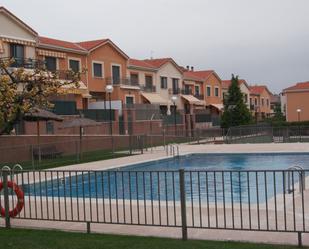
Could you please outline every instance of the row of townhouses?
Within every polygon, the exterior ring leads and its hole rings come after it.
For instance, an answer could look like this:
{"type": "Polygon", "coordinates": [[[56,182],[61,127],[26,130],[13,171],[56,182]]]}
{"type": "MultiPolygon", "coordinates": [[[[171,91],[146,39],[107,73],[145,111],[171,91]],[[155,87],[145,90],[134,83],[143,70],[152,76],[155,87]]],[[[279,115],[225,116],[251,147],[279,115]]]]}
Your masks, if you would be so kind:
{"type": "MultiPolygon", "coordinates": [[[[181,67],[173,58],[143,59],[135,59],[130,57],[110,39],[101,39],[89,41],[73,42],[60,40],[41,36],[34,30],[13,14],[3,7],[0,7],[0,58],[15,58],[15,67],[34,68],[37,61],[44,61],[47,70],[61,72],[70,69],[74,71],[81,71],[85,69],[85,73],[81,77],[80,87],[68,89],[66,94],[53,98],[53,102],[58,109],[62,109],[59,114],[69,114],[75,110],[100,109],[105,109],[110,97],[113,109],[120,111],[126,106],[151,104],[157,106],[163,115],[172,113],[176,108],[186,114],[190,115],[196,112],[206,112],[211,115],[219,117],[223,110],[223,100],[231,81],[222,79],[214,70],[196,70],[192,66],[181,67]],[[105,88],[109,85],[113,86],[110,95],[105,88]]],[[[240,88],[244,95],[244,99],[250,109],[257,119],[268,116],[271,112],[271,102],[272,94],[265,85],[257,85],[251,86],[244,80],[239,81],[240,88]]]]}

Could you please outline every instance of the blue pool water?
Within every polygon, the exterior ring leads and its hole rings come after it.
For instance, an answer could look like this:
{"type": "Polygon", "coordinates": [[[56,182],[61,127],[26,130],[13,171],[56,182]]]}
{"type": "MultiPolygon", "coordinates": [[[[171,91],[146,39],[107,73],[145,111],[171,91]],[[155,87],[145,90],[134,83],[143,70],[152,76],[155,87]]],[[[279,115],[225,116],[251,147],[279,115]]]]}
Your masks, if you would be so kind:
{"type": "MultiPolygon", "coordinates": [[[[112,171],[73,173],[69,176],[63,177],[62,172],[56,173],[47,172],[47,176],[52,176],[53,180],[24,186],[26,195],[61,197],[71,197],[150,200],[179,200],[179,169],[185,169],[185,188],[187,200],[206,202],[223,201],[227,202],[241,201],[245,203],[251,203],[262,202],[287,189],[287,175],[282,172],[289,167],[295,165],[301,166],[305,169],[309,169],[309,154],[300,154],[194,154],[173,159],[167,159],[133,165],[116,169],[112,171]],[[261,170],[278,170],[265,172],[261,170]]],[[[292,181],[297,182],[299,178],[296,172],[292,181]]]]}

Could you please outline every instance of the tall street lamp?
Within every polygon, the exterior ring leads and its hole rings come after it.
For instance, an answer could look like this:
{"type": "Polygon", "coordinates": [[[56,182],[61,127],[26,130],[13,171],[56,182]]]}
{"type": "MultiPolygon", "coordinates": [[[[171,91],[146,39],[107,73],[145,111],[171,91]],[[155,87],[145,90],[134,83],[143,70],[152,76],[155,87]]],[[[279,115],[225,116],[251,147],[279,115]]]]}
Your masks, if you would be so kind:
{"type": "Polygon", "coordinates": [[[177,135],[177,131],[176,120],[176,106],[177,96],[172,96],[171,100],[172,100],[174,108],[174,127],[175,137],[177,135]]]}
{"type": "Polygon", "coordinates": [[[298,121],[298,125],[299,137],[299,141],[301,141],[300,126],[300,119],[301,121],[300,117],[301,113],[301,109],[297,109],[296,112],[297,110],[298,121]]]}
{"type": "Polygon", "coordinates": [[[111,109],[112,111],[111,106],[111,94],[113,91],[113,86],[111,85],[107,85],[106,88],[106,92],[108,93],[109,97],[109,114],[110,118],[109,116],[110,126],[110,133],[112,136],[112,113],[111,109]]]}

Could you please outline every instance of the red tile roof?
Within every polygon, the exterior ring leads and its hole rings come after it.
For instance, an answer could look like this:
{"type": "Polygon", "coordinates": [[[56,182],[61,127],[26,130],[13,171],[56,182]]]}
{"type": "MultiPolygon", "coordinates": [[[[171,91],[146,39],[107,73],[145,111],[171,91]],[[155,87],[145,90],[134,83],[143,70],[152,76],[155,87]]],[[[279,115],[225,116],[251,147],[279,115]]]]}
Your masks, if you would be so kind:
{"type": "Polygon", "coordinates": [[[202,71],[191,71],[195,76],[203,79],[207,79],[208,77],[214,73],[214,70],[206,70],[202,71]]]}
{"type": "Polygon", "coordinates": [[[293,86],[287,88],[282,91],[288,91],[292,90],[290,91],[297,90],[308,90],[309,88],[309,81],[305,82],[302,82],[298,83],[293,86]]]}
{"type": "Polygon", "coordinates": [[[163,65],[168,62],[172,62],[174,60],[171,58],[159,58],[157,59],[149,59],[143,60],[146,62],[156,68],[160,68],[163,65]]]}
{"type": "MultiPolygon", "coordinates": [[[[231,80],[222,80],[222,88],[226,88],[225,89],[229,88],[231,84],[231,80]]],[[[238,81],[238,85],[245,84],[247,84],[245,80],[243,79],[239,79],[238,81]]]]}
{"type": "Polygon", "coordinates": [[[191,79],[197,81],[203,81],[203,77],[201,77],[198,75],[196,75],[194,71],[184,71],[183,76],[184,74],[184,79],[191,79]]]}
{"type": "Polygon", "coordinates": [[[39,43],[43,45],[47,45],[54,46],[67,49],[70,49],[83,52],[87,52],[88,51],[77,44],[72,42],[65,41],[51,38],[39,36],[39,43]]]}
{"type": "Polygon", "coordinates": [[[87,50],[90,50],[94,48],[107,41],[109,39],[101,39],[97,40],[93,40],[89,41],[77,42],[76,44],[80,45],[82,47],[87,50]]]}
{"type": "Polygon", "coordinates": [[[263,85],[254,85],[256,86],[251,86],[249,87],[250,93],[255,95],[259,95],[265,90],[270,94],[272,93],[268,90],[267,86],[263,85]]]}
{"type": "Polygon", "coordinates": [[[147,62],[143,60],[134,59],[130,58],[132,59],[129,59],[128,64],[130,66],[136,67],[147,68],[151,69],[155,69],[157,68],[147,62]]]}

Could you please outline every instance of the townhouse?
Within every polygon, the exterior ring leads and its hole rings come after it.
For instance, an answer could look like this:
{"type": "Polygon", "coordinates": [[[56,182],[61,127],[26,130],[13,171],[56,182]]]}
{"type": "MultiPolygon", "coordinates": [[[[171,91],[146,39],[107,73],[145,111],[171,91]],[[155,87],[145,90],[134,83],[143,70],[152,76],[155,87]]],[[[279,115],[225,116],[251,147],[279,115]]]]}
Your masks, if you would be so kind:
{"type": "Polygon", "coordinates": [[[194,68],[191,68],[191,71],[187,71],[186,75],[187,79],[189,75],[191,77],[196,77],[196,79],[195,84],[198,95],[197,97],[201,100],[201,98],[204,102],[204,104],[206,109],[210,114],[217,115],[217,116],[221,114],[223,109],[222,92],[222,83],[221,79],[214,70],[195,71],[194,68]]]}
{"type": "Polygon", "coordinates": [[[294,85],[283,90],[281,99],[283,106],[283,112],[284,112],[286,116],[286,120],[289,122],[298,121],[308,121],[309,119],[309,108],[308,110],[309,102],[309,81],[305,82],[296,83],[295,85],[294,85]]]}
{"type": "MultiPolygon", "coordinates": [[[[245,80],[243,79],[239,79],[238,82],[239,87],[243,95],[244,100],[249,110],[250,108],[250,100],[249,102],[250,96],[250,91],[249,86],[245,80]]],[[[223,80],[222,83],[222,96],[224,100],[225,95],[226,95],[231,84],[231,80],[223,80]]]]}
{"type": "Polygon", "coordinates": [[[270,103],[272,96],[272,94],[268,89],[266,85],[255,85],[249,87],[250,91],[250,109],[252,114],[257,121],[269,117],[272,112],[270,103]]]}
{"type": "Polygon", "coordinates": [[[194,74],[194,69],[193,67],[189,68],[189,66],[185,67],[187,68],[183,68],[183,80],[184,88],[182,91],[182,96],[186,101],[186,102],[184,107],[187,114],[191,113],[190,114],[194,113],[194,111],[198,109],[201,110],[205,109],[206,103],[204,99],[204,89],[203,78],[200,77],[194,74]]]}
{"type": "Polygon", "coordinates": [[[181,96],[181,91],[183,83],[183,73],[181,69],[177,63],[171,58],[160,58],[156,59],[148,59],[144,60],[130,59],[128,66],[128,75],[130,75],[131,80],[138,81],[140,85],[141,89],[141,102],[150,104],[159,105],[161,110],[162,114],[169,114],[174,107],[174,101],[177,108],[182,110],[184,107],[184,102],[181,96]]]}

